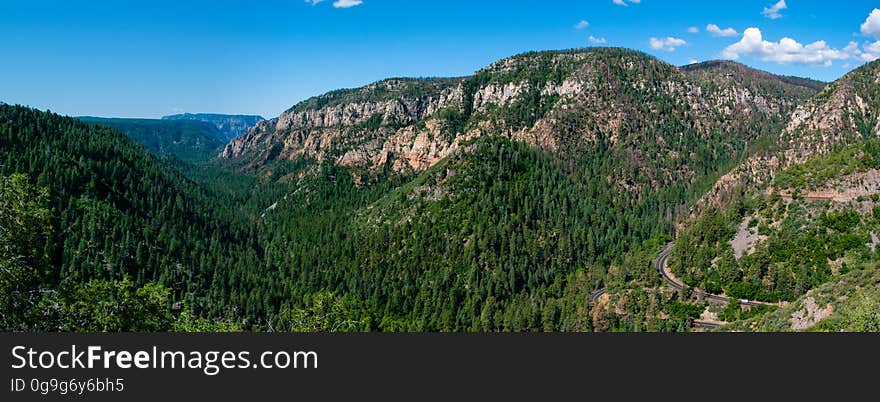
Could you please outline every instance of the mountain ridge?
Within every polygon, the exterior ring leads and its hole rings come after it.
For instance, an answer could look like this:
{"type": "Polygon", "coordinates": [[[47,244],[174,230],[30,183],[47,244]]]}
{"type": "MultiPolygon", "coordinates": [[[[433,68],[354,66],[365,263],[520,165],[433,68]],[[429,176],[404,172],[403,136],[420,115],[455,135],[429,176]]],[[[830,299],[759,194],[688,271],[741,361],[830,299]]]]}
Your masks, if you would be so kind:
{"type": "MultiPolygon", "coordinates": [[[[360,88],[330,92],[299,103],[277,118],[262,122],[246,134],[227,145],[219,155],[221,159],[247,159],[251,168],[258,167],[274,160],[307,157],[332,160],[343,165],[379,169],[389,164],[394,171],[424,170],[457,149],[460,141],[487,133],[502,134],[548,149],[563,149],[569,140],[581,141],[588,138],[559,138],[557,124],[572,107],[604,103],[603,91],[629,91],[626,87],[606,88],[601,83],[610,66],[620,71],[640,65],[653,65],[654,72],[645,70],[644,74],[665,73],[669,85],[665,88],[657,88],[658,82],[631,83],[623,80],[620,85],[640,85],[643,91],[647,84],[676,98],[691,97],[690,101],[701,96],[703,91],[709,92],[715,101],[693,106],[694,112],[705,116],[714,115],[713,109],[723,108],[726,115],[742,115],[752,101],[772,114],[782,114],[812,92],[813,88],[738,64],[740,75],[753,75],[757,86],[733,84],[726,86],[727,91],[716,91],[698,82],[699,68],[682,69],[640,52],[617,48],[587,48],[562,51],[528,52],[495,62],[471,76],[462,78],[404,79],[383,80],[360,88]],[[762,86],[772,87],[779,92],[771,97],[753,96],[762,86]],[[408,82],[428,84],[407,92],[405,87],[408,82]],[[388,97],[388,93],[395,93],[395,85],[397,93],[407,93],[398,97],[388,97]],[[345,94],[351,102],[347,104],[338,101],[345,94]],[[377,98],[376,91],[386,96],[377,98]]],[[[606,137],[616,138],[622,123],[636,106],[617,105],[609,98],[606,111],[591,110],[606,137]]],[[[713,128],[704,126],[699,129],[705,133],[713,128]]]]}
{"type": "Polygon", "coordinates": [[[731,198],[742,194],[747,189],[766,185],[772,181],[776,172],[791,166],[828,153],[834,149],[880,133],[880,102],[875,93],[880,89],[880,62],[874,61],[857,68],[827,86],[793,111],[788,123],[780,133],[776,145],[772,151],[751,156],[719,179],[697,204],[691,215],[693,219],[708,207],[721,205],[731,198]]]}
{"type": "Polygon", "coordinates": [[[189,120],[206,122],[214,125],[219,132],[224,133],[220,139],[224,144],[237,137],[245,133],[259,121],[265,120],[262,116],[237,114],[232,115],[228,114],[198,113],[185,113],[172,115],[164,116],[160,120],[189,120]]]}
{"type": "Polygon", "coordinates": [[[123,132],[137,142],[147,147],[150,151],[159,156],[174,157],[185,161],[194,162],[207,161],[220,149],[226,144],[222,139],[226,136],[217,129],[215,125],[207,122],[192,120],[170,120],[123,118],[105,118],[82,116],[77,119],[89,123],[110,126],[123,132]]]}
{"type": "Polygon", "coordinates": [[[138,286],[153,282],[169,287],[168,305],[183,304],[199,319],[216,320],[230,317],[245,329],[429,331],[688,330],[694,319],[747,320],[770,311],[726,309],[689,291],[665,288],[652,263],[664,244],[676,241],[669,268],[688,285],[739,297],[792,303],[869,256],[868,233],[880,229],[872,212],[840,210],[833,204],[798,199],[796,184],[828,175],[829,166],[851,169],[846,184],[860,186],[880,175],[862,168],[877,168],[880,146],[865,140],[875,134],[880,76],[872,64],[818,90],[819,82],[777,76],[733,62],[712,62],[681,68],[636,51],[614,47],[552,52],[530,52],[497,61],[465,78],[387,79],[363,87],[332,92],[300,102],[275,119],[263,121],[224,147],[219,158],[184,172],[178,163],[150,156],[115,130],[20,108],[4,108],[4,173],[27,172],[39,187],[62,180],[59,210],[82,227],[55,245],[60,265],[102,280],[133,276],[138,286]],[[745,242],[757,236],[757,255],[725,245],[741,223],[745,242]],[[700,201],[721,210],[678,232],[700,201]],[[743,197],[705,202],[727,178],[743,197]],[[101,232],[119,217],[132,232],[101,232]],[[848,144],[859,145],[824,161],[808,162],[848,144]],[[137,177],[155,173],[159,187],[138,185],[137,177]],[[774,177],[776,187],[766,194],[756,185],[774,177]],[[779,174],[777,168],[807,160],[807,164],[779,174]],[[205,222],[212,228],[210,240],[197,233],[205,222]],[[823,247],[803,255],[809,239],[823,247]],[[89,147],[78,146],[82,138],[95,140],[89,147]],[[600,287],[607,291],[598,298],[589,297],[600,287]]]}

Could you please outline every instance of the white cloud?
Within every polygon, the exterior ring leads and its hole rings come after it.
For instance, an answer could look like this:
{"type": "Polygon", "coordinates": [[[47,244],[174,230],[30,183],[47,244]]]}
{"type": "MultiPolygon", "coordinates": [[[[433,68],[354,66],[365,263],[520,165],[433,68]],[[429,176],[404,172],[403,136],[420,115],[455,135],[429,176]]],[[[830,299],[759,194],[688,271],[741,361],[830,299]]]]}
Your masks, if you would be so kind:
{"type": "Polygon", "coordinates": [[[853,40],[842,50],[855,59],[867,62],[871,62],[880,59],[880,10],[874,8],[860,28],[862,35],[876,39],[876,42],[866,42],[861,45],[853,40]]]}
{"type": "Polygon", "coordinates": [[[880,58],[880,41],[872,42],[874,43],[867,42],[860,48],[859,42],[851,41],[842,51],[849,55],[855,59],[870,62],[880,58]]]}
{"type": "Polygon", "coordinates": [[[721,55],[725,58],[736,59],[742,56],[752,56],[757,57],[764,61],[774,62],[782,64],[800,64],[826,66],[831,66],[833,61],[849,59],[850,55],[843,51],[831,48],[823,41],[817,41],[807,45],[803,45],[792,38],[784,37],[778,42],[770,42],[763,39],[760,29],[753,27],[746,29],[740,41],[725,48],[721,55]]]}
{"type": "Polygon", "coordinates": [[[725,29],[721,29],[718,25],[712,24],[707,24],[706,31],[716,36],[726,37],[737,36],[738,32],[733,28],[729,27],[725,29]]]}
{"type": "Polygon", "coordinates": [[[588,39],[589,41],[590,42],[596,44],[606,44],[607,42],[605,38],[604,37],[600,37],[598,38],[591,35],[588,39]]]}
{"type": "Polygon", "coordinates": [[[780,0],[780,1],[770,6],[763,9],[762,14],[766,17],[774,20],[783,17],[780,13],[781,10],[787,9],[787,5],[785,0],[780,0]]]}
{"type": "Polygon", "coordinates": [[[336,0],[333,4],[334,9],[335,8],[349,8],[357,6],[362,4],[364,2],[361,0],[336,0]]]}
{"type": "Polygon", "coordinates": [[[852,40],[847,46],[842,49],[843,52],[849,55],[854,58],[861,58],[862,52],[858,43],[852,40]]]}
{"type": "Polygon", "coordinates": [[[628,6],[628,3],[636,4],[640,4],[641,0],[613,0],[613,3],[620,6],[628,6]]]}
{"type": "Polygon", "coordinates": [[[875,8],[870,14],[867,18],[865,22],[861,26],[861,32],[864,36],[873,37],[876,39],[880,40],[880,10],[875,8]]]}
{"type": "Polygon", "coordinates": [[[869,62],[880,59],[880,40],[876,41],[877,42],[867,44],[863,46],[863,52],[860,53],[859,56],[863,61],[869,62]]]}
{"type": "Polygon", "coordinates": [[[854,41],[852,41],[842,50],[845,52],[849,54],[859,54],[860,52],[858,43],[854,41]]]}
{"type": "Polygon", "coordinates": [[[575,29],[581,30],[586,28],[590,25],[588,21],[584,20],[580,20],[575,26],[575,29]]]}
{"type": "Polygon", "coordinates": [[[700,62],[696,59],[691,58],[691,59],[688,60],[688,64],[690,65],[691,64],[695,64],[700,62]]]}
{"type": "MultiPolygon", "coordinates": [[[[332,3],[333,8],[349,8],[357,6],[362,4],[364,2],[361,0],[337,0],[332,3]]],[[[305,0],[305,2],[310,4],[314,6],[318,4],[323,2],[325,0],[305,0]]]]}
{"type": "Polygon", "coordinates": [[[687,31],[690,33],[699,33],[699,28],[698,28],[695,26],[690,26],[687,31]]]}
{"type": "Polygon", "coordinates": [[[649,43],[651,48],[655,50],[675,51],[677,47],[683,46],[688,43],[684,40],[679,38],[669,37],[663,38],[657,39],[659,38],[651,37],[649,43]]]}

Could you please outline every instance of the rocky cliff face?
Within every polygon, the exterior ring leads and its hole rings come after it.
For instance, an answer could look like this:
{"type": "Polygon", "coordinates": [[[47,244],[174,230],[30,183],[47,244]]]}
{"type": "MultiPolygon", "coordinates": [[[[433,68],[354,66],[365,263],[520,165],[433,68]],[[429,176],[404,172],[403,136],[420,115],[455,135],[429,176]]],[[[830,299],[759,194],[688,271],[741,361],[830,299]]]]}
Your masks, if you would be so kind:
{"type": "Polygon", "coordinates": [[[724,204],[730,197],[742,192],[769,184],[774,177],[776,172],[814,157],[826,154],[836,146],[848,144],[880,133],[880,63],[872,62],[855,70],[828,86],[800,105],[790,114],[787,124],[778,137],[776,147],[769,152],[752,156],[718,180],[713,187],[697,204],[691,216],[695,216],[707,206],[724,204]]]}
{"type": "Polygon", "coordinates": [[[622,154],[637,167],[651,157],[647,152],[667,152],[680,159],[683,168],[663,175],[689,175],[687,148],[678,149],[687,141],[704,141],[715,133],[727,133],[732,141],[748,141],[757,135],[755,127],[777,125],[814,90],[735,63],[677,68],[638,52],[618,49],[599,48],[575,51],[530,53],[502,60],[464,79],[389,79],[359,89],[336,91],[302,102],[275,119],[260,122],[246,134],[229,143],[219,157],[244,161],[251,169],[278,159],[313,158],[366,169],[424,170],[459,149],[463,141],[482,135],[501,135],[552,151],[561,153],[582,152],[602,142],[621,147],[622,154]]]}
{"type": "Polygon", "coordinates": [[[425,93],[417,93],[416,88],[427,83],[421,80],[392,79],[373,84],[341,96],[333,93],[307,101],[287,111],[277,118],[259,123],[245,135],[231,142],[221,153],[220,158],[252,158],[252,167],[279,158],[294,159],[300,157],[308,157],[320,160],[331,158],[344,165],[380,167],[391,161],[390,155],[396,155],[399,170],[408,165],[417,169],[423,169],[448,154],[449,148],[433,142],[433,137],[438,136],[443,126],[436,120],[429,117],[448,105],[460,105],[463,100],[459,79],[427,86],[425,93]]]}
{"type": "Polygon", "coordinates": [[[800,159],[827,153],[832,146],[842,143],[848,143],[878,134],[878,116],[880,109],[880,64],[874,62],[852,72],[831,85],[792,113],[790,122],[783,133],[783,139],[788,145],[790,156],[800,159]]]}

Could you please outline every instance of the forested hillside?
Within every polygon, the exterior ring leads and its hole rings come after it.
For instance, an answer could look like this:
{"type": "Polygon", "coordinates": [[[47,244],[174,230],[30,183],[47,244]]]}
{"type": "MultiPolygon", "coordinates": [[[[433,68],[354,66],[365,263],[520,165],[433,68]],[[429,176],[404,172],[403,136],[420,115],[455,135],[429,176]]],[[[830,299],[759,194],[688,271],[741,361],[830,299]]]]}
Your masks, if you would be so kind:
{"type": "MultiPolygon", "coordinates": [[[[709,199],[718,195],[718,188],[739,188],[726,196],[727,200],[702,209],[699,218],[687,222],[686,229],[681,232],[670,262],[672,271],[688,285],[715,293],[723,293],[736,298],[771,302],[781,306],[777,312],[732,325],[735,329],[794,330],[849,330],[876,326],[877,317],[864,316],[877,281],[869,272],[876,270],[878,238],[878,193],[880,189],[880,145],[876,139],[880,106],[876,101],[880,64],[874,62],[860,67],[826,88],[795,111],[790,122],[780,136],[779,146],[771,151],[751,158],[738,167],[709,194],[709,199]],[[847,301],[856,296],[860,301],[847,301]]],[[[735,314],[727,314],[728,322],[750,317],[735,314]]]]}
{"type": "Polygon", "coordinates": [[[13,274],[4,273],[4,285],[19,289],[3,307],[12,309],[16,318],[3,324],[8,329],[56,330],[158,330],[171,328],[170,310],[174,301],[179,308],[200,309],[196,296],[208,286],[215,271],[238,265],[259,266],[259,249],[251,239],[251,224],[231,199],[207,191],[114,129],[19,106],[0,105],[0,173],[3,177],[3,203],[14,205],[8,219],[30,234],[23,237],[4,224],[4,234],[20,241],[5,250],[4,267],[8,260],[18,267],[13,274]]]}
{"type": "MultiPolygon", "coordinates": [[[[466,78],[389,79],[361,88],[336,91],[301,102],[276,119],[261,122],[223,148],[218,159],[157,157],[115,129],[20,107],[2,105],[0,163],[5,192],[15,194],[17,221],[34,220],[22,243],[4,250],[3,263],[15,261],[15,275],[27,275],[28,281],[5,280],[15,296],[1,301],[17,317],[4,324],[9,328],[81,330],[230,329],[300,331],[544,331],[685,330],[708,309],[731,322],[773,310],[728,311],[699,299],[691,292],[664,288],[652,263],[664,244],[678,236],[670,267],[689,286],[767,302],[794,301],[839,273],[837,259],[864,252],[874,223],[864,212],[858,219],[843,210],[796,207],[798,184],[816,182],[793,173],[778,175],[780,193],[733,198],[687,227],[677,232],[674,224],[687,221],[690,207],[733,168],[781,150],[779,139],[788,136],[792,113],[806,106],[823,83],[765,73],[732,62],[711,62],[679,68],[632,50],[598,49],[528,53],[500,61],[466,78]],[[758,247],[744,257],[725,248],[742,224],[770,244],[799,244],[781,251],[758,247]],[[94,308],[106,304],[123,306],[118,314],[94,308]],[[794,255],[810,259],[812,266],[789,263],[794,255]],[[823,243],[822,254],[808,253],[810,242],[823,243]],[[806,222],[820,226],[814,232],[797,229],[806,222]],[[591,293],[606,287],[600,298],[591,293]]],[[[872,144],[850,151],[872,167],[872,144]]],[[[147,147],[158,155],[167,155],[167,145],[147,147]]]]}
{"type": "MultiPolygon", "coordinates": [[[[734,63],[711,63],[682,70],[636,52],[618,49],[595,49],[584,51],[530,53],[497,62],[469,78],[441,80],[388,80],[357,90],[339,91],[301,103],[276,120],[265,122],[228,146],[222,155],[257,171],[300,183],[265,216],[283,228],[268,230],[272,249],[297,251],[271,255],[295,279],[290,290],[304,296],[325,289],[357,298],[375,317],[405,328],[433,330],[534,330],[587,329],[596,325],[601,329],[681,329],[687,313],[645,324],[642,320],[619,322],[613,317],[588,317],[585,294],[606,284],[639,281],[653,286],[650,263],[635,269],[620,269],[626,251],[642,248],[645,241],[670,234],[674,219],[720,175],[751,153],[765,149],[785,126],[788,114],[819,87],[820,83],[775,76],[734,63]],[[335,239],[318,241],[290,223],[316,218],[310,201],[315,179],[343,184],[370,197],[338,206],[325,218],[339,223],[339,235],[328,229],[321,234],[335,239]],[[316,162],[349,168],[322,175],[313,169],[285,176],[269,166],[283,160],[316,162]],[[394,190],[375,192],[388,177],[414,177],[394,190]],[[319,247],[328,244],[363,243],[365,251],[354,245],[346,252],[319,247]]],[[[659,316],[671,299],[667,297],[652,307],[659,316]]],[[[646,248],[643,256],[658,251],[646,248]]]]}
{"type": "Polygon", "coordinates": [[[874,61],[857,68],[838,80],[830,84],[801,104],[791,113],[784,128],[775,138],[771,147],[755,153],[738,165],[715,183],[712,189],[704,195],[698,204],[693,217],[697,216],[707,208],[723,205],[732,199],[743,196],[750,189],[769,185],[776,173],[796,164],[805,162],[811,158],[824,155],[841,147],[876,136],[880,128],[877,118],[880,113],[880,103],[877,96],[880,85],[880,61],[874,61]]]}
{"type": "Polygon", "coordinates": [[[201,121],[189,120],[126,119],[114,118],[80,117],[79,119],[86,122],[113,127],[125,133],[135,141],[143,145],[156,155],[174,157],[184,161],[195,162],[206,161],[214,157],[220,149],[226,144],[225,135],[218,130],[213,124],[201,121]]]}
{"type": "Polygon", "coordinates": [[[162,120],[175,121],[197,121],[209,123],[215,127],[221,135],[218,139],[224,144],[237,137],[245,133],[260,121],[264,120],[262,116],[248,115],[232,115],[201,113],[185,113],[161,117],[162,120]]]}
{"type": "MultiPolygon", "coordinates": [[[[725,294],[736,298],[775,303],[782,307],[778,312],[733,324],[733,328],[756,330],[854,329],[853,323],[844,321],[856,317],[842,317],[851,308],[867,308],[863,301],[849,302],[850,297],[865,298],[876,292],[877,278],[872,272],[877,271],[880,224],[880,204],[877,199],[880,185],[880,143],[875,139],[869,139],[777,173],[772,185],[763,191],[750,193],[722,209],[708,210],[678,237],[675,251],[671,257],[671,270],[688,285],[716,294],[725,294]],[[832,325],[822,321],[833,316],[837,320],[832,325]]],[[[750,317],[741,315],[738,307],[726,313],[725,321],[735,321],[750,317]]],[[[878,322],[876,318],[860,317],[874,323],[878,322]]]]}

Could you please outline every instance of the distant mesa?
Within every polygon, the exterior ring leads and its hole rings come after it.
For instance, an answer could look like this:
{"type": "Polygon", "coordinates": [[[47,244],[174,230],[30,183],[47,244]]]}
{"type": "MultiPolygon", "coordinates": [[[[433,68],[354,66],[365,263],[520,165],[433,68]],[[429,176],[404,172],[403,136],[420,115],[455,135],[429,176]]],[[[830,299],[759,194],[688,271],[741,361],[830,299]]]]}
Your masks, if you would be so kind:
{"type": "Polygon", "coordinates": [[[220,114],[198,113],[194,114],[190,113],[163,116],[161,120],[190,120],[206,122],[214,125],[223,135],[222,141],[227,142],[245,133],[253,127],[260,121],[265,120],[263,117],[255,115],[230,115],[220,114]]]}
{"type": "Polygon", "coordinates": [[[231,140],[245,133],[264,119],[259,116],[211,114],[180,114],[156,119],[78,117],[82,121],[114,127],[146,147],[155,154],[161,156],[172,156],[183,161],[202,162],[213,158],[231,140]]]}

